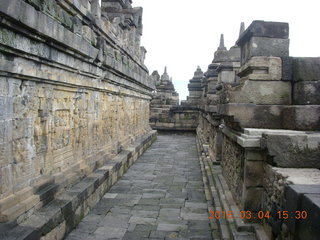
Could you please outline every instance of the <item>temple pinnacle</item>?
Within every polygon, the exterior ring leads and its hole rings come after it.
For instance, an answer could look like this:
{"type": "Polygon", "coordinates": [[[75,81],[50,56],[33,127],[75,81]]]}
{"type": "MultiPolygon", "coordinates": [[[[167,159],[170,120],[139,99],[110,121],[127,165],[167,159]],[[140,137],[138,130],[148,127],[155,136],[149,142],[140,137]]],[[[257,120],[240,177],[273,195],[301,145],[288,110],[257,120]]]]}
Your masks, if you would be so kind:
{"type": "Polygon", "coordinates": [[[225,35],[221,34],[220,39],[220,46],[219,44],[218,50],[227,50],[224,44],[224,36],[225,35]]]}
{"type": "Polygon", "coordinates": [[[164,73],[167,73],[167,67],[165,65],[164,73]]]}
{"type": "Polygon", "coordinates": [[[245,30],[245,26],[244,22],[241,22],[239,34],[239,38],[245,30]]]}

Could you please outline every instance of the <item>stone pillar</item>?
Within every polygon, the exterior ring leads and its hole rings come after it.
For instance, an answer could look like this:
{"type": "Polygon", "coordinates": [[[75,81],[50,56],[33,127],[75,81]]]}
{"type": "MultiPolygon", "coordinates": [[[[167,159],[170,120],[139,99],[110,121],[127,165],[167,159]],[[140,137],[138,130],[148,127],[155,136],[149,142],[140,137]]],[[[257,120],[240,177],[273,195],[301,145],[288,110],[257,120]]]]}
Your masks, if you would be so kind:
{"type": "Polygon", "coordinates": [[[264,192],[263,183],[264,170],[263,166],[265,159],[265,152],[260,149],[245,148],[244,172],[243,193],[242,199],[243,209],[246,211],[251,211],[252,213],[261,211],[261,200],[264,192]]]}

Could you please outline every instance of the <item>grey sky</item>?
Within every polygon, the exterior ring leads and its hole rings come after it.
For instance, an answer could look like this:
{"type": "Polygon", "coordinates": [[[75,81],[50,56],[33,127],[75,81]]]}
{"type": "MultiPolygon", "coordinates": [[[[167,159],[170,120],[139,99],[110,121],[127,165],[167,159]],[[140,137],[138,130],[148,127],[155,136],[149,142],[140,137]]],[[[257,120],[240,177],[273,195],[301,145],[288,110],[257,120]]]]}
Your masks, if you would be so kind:
{"type": "Polygon", "coordinates": [[[143,17],[143,23],[144,27],[142,39],[142,45],[147,48],[146,65],[150,72],[157,69],[161,75],[165,66],[168,66],[168,73],[172,78],[176,89],[180,95],[180,100],[183,100],[188,94],[187,85],[198,65],[206,72],[208,64],[213,60],[213,55],[219,44],[220,33],[224,33],[225,44],[228,49],[235,44],[239,34],[240,22],[245,22],[246,27],[254,20],[275,21],[288,22],[290,30],[289,36],[290,40],[290,56],[306,56],[313,57],[320,56],[320,17],[319,8],[320,4],[318,0],[291,1],[281,0],[267,0],[263,1],[255,0],[221,0],[219,1],[209,0],[133,0],[133,6],[140,6],[144,8],[143,17]]]}

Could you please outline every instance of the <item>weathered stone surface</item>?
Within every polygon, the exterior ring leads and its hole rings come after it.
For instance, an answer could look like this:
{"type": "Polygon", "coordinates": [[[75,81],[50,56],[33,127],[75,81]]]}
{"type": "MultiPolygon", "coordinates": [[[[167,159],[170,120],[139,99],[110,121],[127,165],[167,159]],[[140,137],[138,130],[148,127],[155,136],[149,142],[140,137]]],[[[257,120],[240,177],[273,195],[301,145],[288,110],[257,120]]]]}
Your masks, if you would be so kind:
{"type": "Polygon", "coordinates": [[[242,65],[239,71],[239,76],[244,77],[248,77],[246,78],[254,81],[255,80],[278,81],[282,79],[282,62],[280,57],[252,57],[249,61],[242,65]]]}
{"type": "Polygon", "coordinates": [[[263,167],[263,162],[261,161],[249,161],[247,158],[245,163],[244,170],[244,185],[247,187],[255,187],[262,186],[263,180],[263,176],[264,172],[263,167]]]}
{"type": "Polygon", "coordinates": [[[316,81],[316,80],[312,81],[305,81],[297,82],[294,84],[293,93],[293,103],[299,105],[305,105],[303,104],[310,105],[319,105],[320,103],[320,97],[318,93],[319,93],[320,89],[320,80],[316,81]]]}
{"type": "Polygon", "coordinates": [[[320,194],[307,194],[303,196],[301,207],[301,210],[304,210],[307,214],[306,219],[300,221],[299,225],[298,232],[300,238],[306,238],[312,240],[316,240],[318,237],[320,233],[317,222],[320,216],[320,194]]]}
{"type": "MultiPolygon", "coordinates": [[[[231,189],[218,194],[211,189],[213,199],[218,195],[228,201],[214,204],[228,210],[228,204],[234,205],[230,209],[235,209],[235,202],[243,209],[252,210],[256,215],[258,211],[269,211],[273,213],[270,219],[265,219],[265,226],[270,236],[283,239],[297,239],[297,227],[292,228],[296,231],[289,231],[283,220],[277,216],[277,211],[286,211],[285,205],[284,190],[288,184],[319,184],[319,133],[319,100],[317,95],[319,82],[318,58],[295,58],[289,57],[289,28],[287,23],[282,23],[254,21],[245,32],[241,31],[237,44],[241,49],[241,67],[237,70],[237,61],[228,60],[228,52],[223,43],[222,39],[214,58],[202,80],[202,87],[203,91],[199,107],[200,111],[197,132],[203,160],[208,178],[203,181],[211,183],[214,178],[215,185],[225,185],[223,189],[231,189]],[[217,172],[211,170],[214,165],[220,163],[226,182],[220,177],[216,177],[217,172]],[[239,80],[232,75],[238,71],[239,80]]],[[[234,239],[251,238],[251,234],[233,234],[234,239]]],[[[220,222],[222,236],[228,238],[228,232],[222,230],[228,227],[220,222]]],[[[235,225],[240,228],[245,227],[235,219],[235,225]]],[[[286,200],[297,204],[296,199],[286,200]]],[[[256,234],[262,236],[261,231],[257,229],[256,234]]]]}
{"type": "MultiPolygon", "coordinates": [[[[55,192],[49,189],[44,190],[48,183],[56,182],[59,186],[57,191],[61,191],[101,166],[144,134],[150,131],[148,110],[153,84],[148,81],[148,73],[143,64],[145,52],[140,48],[141,22],[141,9],[131,8],[131,4],[120,7],[129,9],[117,12],[118,16],[122,14],[131,15],[134,24],[127,28],[130,39],[126,38],[118,23],[105,19],[98,24],[90,11],[99,18],[99,8],[98,1],[90,2],[76,1],[65,4],[54,1],[41,1],[1,1],[1,11],[6,20],[0,30],[0,42],[3,46],[0,52],[2,75],[0,79],[1,84],[0,101],[0,167],[1,179],[0,186],[1,212],[1,221],[12,220],[22,214],[29,215],[38,208],[52,200],[55,192]],[[30,187],[30,194],[19,194],[30,187]],[[14,203],[11,207],[6,201],[14,203]],[[5,210],[2,206],[9,206],[5,210]]],[[[121,159],[117,166],[120,176],[129,164],[121,159]]],[[[86,197],[93,193],[94,187],[80,193],[86,197]]],[[[105,181],[102,176],[99,181],[105,181]]]]}
{"type": "MultiPolygon", "coordinates": [[[[118,226],[122,224],[126,227],[128,226],[127,221],[130,218],[126,214],[126,222],[123,221],[123,217],[119,217],[119,214],[110,218],[107,214],[112,208],[112,203],[109,203],[115,198],[103,198],[101,202],[97,203],[103,195],[112,185],[111,176],[115,174],[115,182],[118,178],[120,169],[116,168],[118,161],[113,161],[114,167],[106,168],[105,166],[97,170],[95,174],[91,174],[79,183],[70,188],[67,192],[56,197],[57,198],[45,206],[34,212],[27,220],[23,219],[21,221],[17,227],[13,226],[11,231],[16,231],[21,227],[33,229],[35,230],[31,232],[27,232],[28,236],[32,237],[32,234],[39,234],[44,236],[47,238],[62,239],[63,236],[77,225],[93,206],[97,204],[96,208],[91,212],[96,214],[96,218],[89,214],[88,218],[90,223],[99,221],[105,217],[105,222],[114,223],[118,226]],[[104,176],[110,176],[109,178],[105,178],[104,176]]],[[[132,148],[133,152],[127,151],[128,158],[132,158],[135,154],[136,149],[140,148],[144,150],[154,141],[155,133],[154,134],[145,136],[136,144],[137,148],[132,148]]],[[[119,195],[119,199],[115,201],[123,203],[124,206],[128,206],[130,201],[134,201],[134,204],[138,203],[139,199],[132,198],[132,196],[127,196],[119,195]]],[[[27,200],[22,202],[24,210],[30,208],[30,197],[27,200]]],[[[92,231],[99,227],[98,224],[84,227],[89,231],[92,231]]],[[[5,234],[11,236],[10,230],[6,229],[5,234]]],[[[142,150],[141,153],[137,152],[139,157],[143,152],[142,150]]],[[[39,203],[39,199],[34,200],[38,200],[35,204],[39,203]]],[[[21,204],[16,205],[20,206],[21,204]]]]}
{"type": "Polygon", "coordinates": [[[199,168],[198,155],[195,143],[195,138],[193,134],[191,135],[160,135],[155,143],[137,161],[110,190],[104,197],[82,221],[80,225],[65,238],[72,239],[81,234],[89,239],[111,238],[132,239],[146,239],[172,237],[179,239],[189,236],[200,237],[211,240],[208,216],[208,209],[206,201],[204,197],[204,188],[201,180],[202,178],[199,168]],[[135,201],[135,205],[127,204],[132,201],[135,201]],[[184,192],[188,193],[186,195],[180,194],[184,192]]]}
{"type": "Polygon", "coordinates": [[[266,147],[269,155],[273,157],[273,162],[275,166],[288,168],[291,167],[296,167],[319,168],[320,166],[319,156],[320,152],[320,134],[306,134],[302,132],[298,132],[295,134],[288,134],[267,133],[263,135],[262,142],[262,146],[266,147]]]}
{"type": "Polygon", "coordinates": [[[243,190],[243,183],[244,159],[245,161],[244,150],[238,144],[234,142],[228,137],[224,136],[223,140],[222,151],[222,156],[223,160],[221,163],[222,168],[224,172],[224,175],[232,193],[233,193],[236,202],[240,204],[242,196],[243,190]]]}
{"type": "Polygon", "coordinates": [[[244,41],[253,36],[258,37],[265,37],[274,38],[287,39],[289,35],[289,27],[288,23],[274,22],[257,21],[253,21],[249,27],[240,35],[240,37],[237,42],[238,45],[241,45],[244,41]]]}
{"type": "Polygon", "coordinates": [[[320,106],[318,105],[296,105],[292,106],[285,106],[283,109],[283,127],[287,129],[304,130],[311,131],[320,129],[320,106]]]}
{"type": "MultiPolygon", "coordinates": [[[[307,213],[307,215],[309,211],[306,210],[306,208],[302,206],[302,199],[304,198],[305,194],[320,195],[320,187],[317,185],[311,184],[313,185],[308,185],[306,184],[302,185],[296,184],[298,185],[290,185],[285,188],[285,210],[291,213],[296,213],[296,211],[307,211],[307,213]]],[[[290,218],[284,221],[289,230],[293,233],[298,229],[298,226],[301,221],[302,220],[294,218],[290,218]]]]}
{"type": "Polygon", "coordinates": [[[228,89],[225,94],[226,94],[226,101],[229,103],[251,103],[259,105],[261,104],[266,105],[282,105],[291,104],[291,85],[289,82],[277,81],[254,81],[244,78],[240,79],[240,85],[232,89],[228,89]]]}
{"type": "Polygon", "coordinates": [[[251,187],[253,188],[248,188],[243,191],[243,195],[245,200],[243,203],[243,207],[245,211],[246,210],[253,212],[257,212],[261,210],[261,207],[262,201],[261,201],[264,190],[262,187],[251,187]]]}
{"type": "Polygon", "coordinates": [[[293,58],[293,79],[295,82],[306,81],[319,81],[320,79],[320,58],[293,58]]]}

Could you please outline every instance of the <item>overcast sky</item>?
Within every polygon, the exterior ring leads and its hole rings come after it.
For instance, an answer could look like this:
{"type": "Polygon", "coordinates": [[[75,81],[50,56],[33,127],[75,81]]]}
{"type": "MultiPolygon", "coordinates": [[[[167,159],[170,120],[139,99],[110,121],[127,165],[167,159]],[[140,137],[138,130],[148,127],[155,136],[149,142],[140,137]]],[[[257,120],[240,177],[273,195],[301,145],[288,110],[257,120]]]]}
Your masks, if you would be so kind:
{"type": "Polygon", "coordinates": [[[214,52],[217,48],[219,44],[220,33],[224,33],[225,44],[228,49],[235,44],[239,34],[240,23],[244,22],[247,28],[253,20],[276,21],[285,22],[289,22],[290,56],[301,56],[316,57],[320,56],[320,4],[319,0],[290,1],[284,0],[219,0],[133,0],[133,6],[139,6],[143,7],[143,28],[142,44],[148,51],[146,57],[145,63],[149,70],[150,74],[155,70],[158,70],[161,76],[166,65],[168,69],[168,73],[172,78],[176,89],[180,95],[180,100],[184,100],[188,94],[187,85],[198,65],[199,65],[204,72],[213,59],[214,52]]]}

